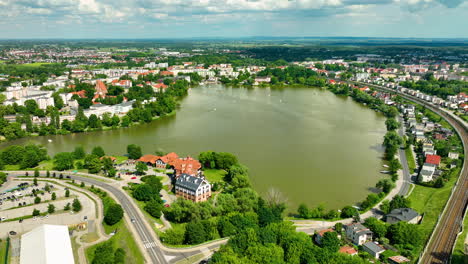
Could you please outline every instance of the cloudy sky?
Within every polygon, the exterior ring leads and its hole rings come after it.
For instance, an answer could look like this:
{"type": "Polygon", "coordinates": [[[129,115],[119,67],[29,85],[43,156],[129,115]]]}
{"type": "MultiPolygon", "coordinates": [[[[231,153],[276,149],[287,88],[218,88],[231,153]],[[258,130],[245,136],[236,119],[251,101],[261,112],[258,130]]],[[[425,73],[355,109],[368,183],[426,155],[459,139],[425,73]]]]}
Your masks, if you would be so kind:
{"type": "Polygon", "coordinates": [[[217,37],[272,36],[352,36],[375,37],[449,37],[468,38],[468,0],[0,0],[0,38],[172,38],[217,37]]]}

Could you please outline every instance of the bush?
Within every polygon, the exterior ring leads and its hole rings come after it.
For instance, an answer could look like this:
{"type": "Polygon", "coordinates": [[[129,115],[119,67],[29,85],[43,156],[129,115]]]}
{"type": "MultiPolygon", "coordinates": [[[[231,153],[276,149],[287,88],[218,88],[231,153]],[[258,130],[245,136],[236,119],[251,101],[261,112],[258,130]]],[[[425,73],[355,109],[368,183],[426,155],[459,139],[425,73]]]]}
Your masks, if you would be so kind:
{"type": "Polygon", "coordinates": [[[173,228],[168,230],[161,235],[161,240],[165,243],[172,245],[180,245],[184,243],[185,235],[185,228],[177,228],[175,229],[173,228]]]}
{"type": "Polygon", "coordinates": [[[80,202],[76,197],[73,201],[72,205],[73,211],[77,212],[81,210],[82,208],[82,206],[80,202]]]}
{"type": "Polygon", "coordinates": [[[122,208],[121,205],[117,204],[111,204],[106,211],[104,218],[104,222],[109,225],[113,225],[119,222],[122,218],[124,213],[122,208]]]}
{"type": "Polygon", "coordinates": [[[38,209],[34,209],[32,215],[33,216],[39,216],[40,215],[40,211],[38,209]]]}
{"type": "Polygon", "coordinates": [[[145,203],[144,210],[147,212],[153,217],[158,218],[160,218],[162,214],[163,204],[160,202],[156,200],[153,199],[145,203]]]}

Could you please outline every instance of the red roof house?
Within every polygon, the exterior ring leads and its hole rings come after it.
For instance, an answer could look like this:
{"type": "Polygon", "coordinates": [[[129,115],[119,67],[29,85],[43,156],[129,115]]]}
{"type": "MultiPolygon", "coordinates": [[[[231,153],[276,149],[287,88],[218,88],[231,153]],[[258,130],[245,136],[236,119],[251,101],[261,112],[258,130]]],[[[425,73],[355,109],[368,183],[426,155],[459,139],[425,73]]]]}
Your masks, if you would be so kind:
{"type": "Polygon", "coordinates": [[[350,246],[346,245],[342,247],[339,250],[340,253],[347,254],[353,256],[358,254],[358,251],[354,248],[350,246]]]}
{"type": "Polygon", "coordinates": [[[437,165],[437,166],[440,165],[441,159],[442,158],[438,155],[433,155],[430,154],[426,155],[426,163],[437,165]]]}

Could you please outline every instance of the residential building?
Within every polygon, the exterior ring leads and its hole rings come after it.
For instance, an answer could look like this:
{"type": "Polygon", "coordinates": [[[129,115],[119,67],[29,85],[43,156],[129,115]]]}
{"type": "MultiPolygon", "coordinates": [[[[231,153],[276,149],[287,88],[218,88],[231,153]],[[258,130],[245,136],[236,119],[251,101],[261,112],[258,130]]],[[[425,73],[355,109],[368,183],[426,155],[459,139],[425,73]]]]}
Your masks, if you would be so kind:
{"type": "Polygon", "coordinates": [[[403,256],[393,256],[388,258],[390,264],[399,264],[406,263],[410,262],[410,260],[403,256]]]}
{"type": "Polygon", "coordinates": [[[379,259],[381,253],[382,253],[386,250],[381,246],[372,241],[370,241],[363,244],[363,250],[367,252],[373,257],[377,259],[379,259]]]}
{"type": "Polygon", "coordinates": [[[346,246],[342,246],[339,250],[340,253],[346,254],[352,256],[354,256],[358,254],[358,252],[355,248],[348,245],[344,245],[346,246]]]}
{"type": "Polygon", "coordinates": [[[347,238],[351,240],[354,244],[358,245],[362,245],[363,244],[367,241],[372,240],[373,232],[369,229],[361,224],[359,223],[353,223],[351,224],[345,225],[345,229],[347,238]]]}
{"type": "Polygon", "coordinates": [[[396,223],[401,221],[413,224],[417,224],[418,223],[420,219],[420,215],[414,210],[410,208],[399,208],[391,211],[386,217],[386,222],[391,224],[396,223]]]}
{"type": "Polygon", "coordinates": [[[441,157],[437,155],[426,155],[426,163],[433,164],[437,166],[439,166],[441,161],[441,157]]]}
{"type": "Polygon", "coordinates": [[[195,202],[202,202],[207,200],[211,195],[211,185],[206,179],[192,176],[187,174],[181,174],[177,179],[175,185],[175,189],[176,195],[185,199],[194,201],[195,202]]]}

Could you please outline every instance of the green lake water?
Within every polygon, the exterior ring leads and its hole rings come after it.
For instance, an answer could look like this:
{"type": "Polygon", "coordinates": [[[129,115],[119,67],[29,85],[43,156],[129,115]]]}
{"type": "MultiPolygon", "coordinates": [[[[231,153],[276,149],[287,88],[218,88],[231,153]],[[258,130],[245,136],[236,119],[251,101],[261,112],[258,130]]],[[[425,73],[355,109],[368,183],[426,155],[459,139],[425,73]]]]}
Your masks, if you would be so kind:
{"type": "Polygon", "coordinates": [[[56,136],[38,137],[13,141],[0,145],[2,147],[11,144],[24,144],[30,141],[45,145],[51,154],[64,151],[72,151],[76,145],[82,145],[88,150],[97,145],[102,146],[108,154],[124,154],[128,144],[136,144],[142,146],[144,152],[153,154],[157,150],[176,152],[180,155],[191,155],[196,157],[199,152],[209,150],[234,153],[250,170],[250,177],[254,187],[263,196],[270,190],[280,192],[292,210],[296,209],[299,203],[303,202],[311,206],[316,206],[322,202],[328,208],[336,208],[363,200],[381,177],[383,149],[381,145],[385,133],[384,116],[356,103],[350,98],[336,96],[328,91],[316,88],[290,88],[280,89],[258,88],[231,88],[215,85],[194,88],[189,91],[189,95],[181,101],[181,107],[176,114],[150,123],[117,130],[56,136]]]}

